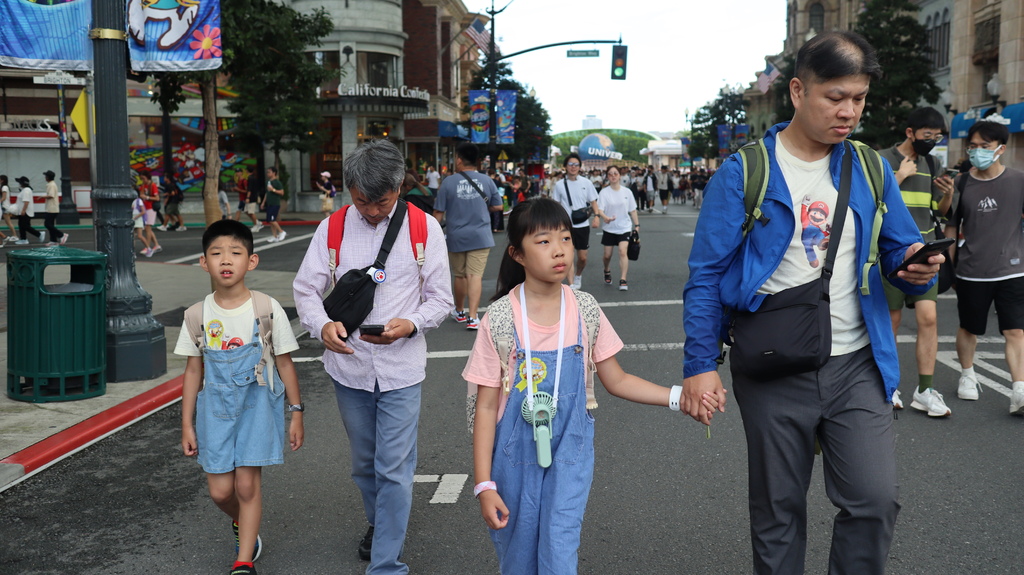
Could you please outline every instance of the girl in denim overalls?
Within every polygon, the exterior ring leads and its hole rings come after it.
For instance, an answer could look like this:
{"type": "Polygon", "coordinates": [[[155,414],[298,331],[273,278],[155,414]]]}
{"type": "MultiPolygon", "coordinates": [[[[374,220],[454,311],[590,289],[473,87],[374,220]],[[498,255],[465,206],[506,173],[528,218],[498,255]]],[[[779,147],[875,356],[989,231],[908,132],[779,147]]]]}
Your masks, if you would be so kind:
{"type": "MultiPolygon", "coordinates": [[[[492,339],[492,323],[508,319],[486,314],[463,376],[470,383],[478,386],[474,427],[475,495],[479,498],[481,510],[497,552],[502,574],[544,574],[575,575],[583,516],[594,472],[594,420],[589,411],[597,406],[592,395],[592,364],[609,393],[635,402],[679,409],[680,386],[669,389],[624,372],[613,355],[624,345],[601,312],[596,341],[589,343],[577,299],[589,297],[562,284],[573,252],[570,218],[562,206],[551,199],[537,199],[518,204],[510,215],[508,225],[509,245],[501,263],[495,300],[509,296],[514,324],[514,350],[509,357],[500,357],[492,339]],[[508,377],[502,382],[501,362],[508,362],[508,377]]],[[[703,399],[709,409],[717,408],[713,395],[703,399]]]]}

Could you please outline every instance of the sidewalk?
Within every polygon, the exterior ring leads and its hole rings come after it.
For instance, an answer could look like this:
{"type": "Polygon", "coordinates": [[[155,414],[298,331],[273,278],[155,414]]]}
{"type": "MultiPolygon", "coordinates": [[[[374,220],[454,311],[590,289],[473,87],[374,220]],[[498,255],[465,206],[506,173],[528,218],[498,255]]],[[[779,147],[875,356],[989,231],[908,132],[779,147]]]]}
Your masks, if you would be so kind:
{"type": "MultiPolygon", "coordinates": [[[[185,308],[206,296],[210,291],[209,275],[196,265],[158,263],[136,259],[136,274],[141,285],[153,298],[152,314],[164,322],[167,356],[167,373],[153,380],[107,383],[105,395],[76,401],[33,403],[12,400],[6,395],[7,354],[7,283],[0,284],[0,350],[4,350],[0,362],[0,372],[4,379],[3,392],[0,396],[0,492],[71,454],[179,400],[185,359],[172,353],[177,340],[185,308]]],[[[293,272],[262,271],[258,268],[247,277],[247,285],[277,299],[283,307],[294,307],[292,288],[293,272]]],[[[281,225],[316,224],[322,219],[321,214],[289,213],[281,225]]],[[[298,327],[297,319],[293,318],[293,329],[298,327]]]]}

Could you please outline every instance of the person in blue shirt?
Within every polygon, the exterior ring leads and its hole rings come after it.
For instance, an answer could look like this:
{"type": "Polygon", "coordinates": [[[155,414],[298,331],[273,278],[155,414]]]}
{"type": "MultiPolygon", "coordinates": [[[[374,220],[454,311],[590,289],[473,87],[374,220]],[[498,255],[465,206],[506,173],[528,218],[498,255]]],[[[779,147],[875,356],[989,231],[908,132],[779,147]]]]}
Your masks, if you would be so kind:
{"type": "MultiPolygon", "coordinates": [[[[903,202],[891,168],[884,163],[884,189],[879,191],[886,207],[877,238],[877,265],[869,265],[876,202],[855,152],[843,143],[857,129],[871,82],[881,71],[873,48],[857,33],[843,31],[818,34],[799,50],[789,92],[795,111],[792,121],[771,127],[764,140],[768,155],[768,186],[761,208],[765,214],[744,237],[744,172],[738,156],[730,157],[708,184],[689,260],[690,276],[684,291],[684,411],[706,424],[713,413],[703,401],[705,394],[717,395],[718,411],[725,411],[725,390],[716,369],[728,311],[754,312],[769,295],[820,279],[828,244],[839,241],[829,290],[832,344],[827,363],[818,370],[765,381],[748,376],[734,357],[731,363],[733,388],[747,439],[749,501],[754,571],[758,575],[803,573],[807,530],[806,499],[817,443],[822,451],[827,496],[839,510],[834,522],[829,574],[883,574],[899,508],[891,395],[899,378],[898,361],[880,274],[891,272],[923,245],[921,235],[903,202]],[[826,208],[828,221],[818,224],[832,236],[812,247],[818,256],[811,261],[803,244],[802,205],[826,208]],[[837,237],[834,221],[843,155],[853,153],[848,211],[837,237]]],[[[932,284],[943,257],[939,254],[900,273],[891,283],[908,293],[924,293],[932,284]]]]}

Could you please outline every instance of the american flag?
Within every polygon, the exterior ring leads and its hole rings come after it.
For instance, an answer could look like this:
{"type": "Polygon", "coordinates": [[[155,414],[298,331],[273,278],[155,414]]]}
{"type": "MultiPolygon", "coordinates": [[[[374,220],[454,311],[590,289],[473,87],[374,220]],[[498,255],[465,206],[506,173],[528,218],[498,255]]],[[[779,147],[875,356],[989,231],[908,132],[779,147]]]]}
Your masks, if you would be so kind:
{"type": "Polygon", "coordinates": [[[775,66],[772,63],[768,62],[764,71],[758,76],[757,83],[758,89],[763,93],[767,93],[772,83],[781,75],[781,71],[775,66]]]}
{"type": "Polygon", "coordinates": [[[489,51],[491,37],[484,23],[477,17],[470,26],[466,29],[466,33],[473,39],[475,43],[482,51],[487,52],[489,51]]]}

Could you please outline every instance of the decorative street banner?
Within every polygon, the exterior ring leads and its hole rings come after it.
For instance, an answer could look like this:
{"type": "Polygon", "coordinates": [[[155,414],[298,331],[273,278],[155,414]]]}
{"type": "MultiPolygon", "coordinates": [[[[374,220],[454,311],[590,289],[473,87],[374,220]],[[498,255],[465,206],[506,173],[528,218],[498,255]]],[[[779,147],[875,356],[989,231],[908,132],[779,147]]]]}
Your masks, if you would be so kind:
{"type": "Polygon", "coordinates": [[[91,70],[92,50],[88,34],[92,19],[92,0],[45,0],[37,2],[3,0],[0,4],[0,59],[0,65],[11,67],[53,70],[91,70]]]}
{"type": "Polygon", "coordinates": [[[490,127],[489,123],[490,117],[490,96],[488,90],[469,90],[468,95],[470,105],[471,143],[488,143],[490,135],[490,127]]]}
{"type": "Polygon", "coordinates": [[[497,90],[497,122],[498,126],[497,137],[497,144],[513,144],[515,135],[515,121],[517,97],[517,91],[511,90],[497,90]]]}
{"type": "Polygon", "coordinates": [[[735,126],[734,137],[736,141],[736,146],[741,146],[746,145],[749,139],[749,125],[745,124],[739,124],[735,126]]]}
{"type": "Polygon", "coordinates": [[[219,0],[128,0],[127,17],[131,66],[134,71],[188,71],[217,69],[221,64],[221,37],[219,0]]]}
{"type": "MultiPolygon", "coordinates": [[[[126,17],[132,69],[136,71],[181,71],[217,69],[221,63],[220,0],[128,0],[126,17]]],[[[92,70],[92,41],[88,36],[92,20],[93,0],[2,0],[0,7],[0,65],[12,67],[51,70],[92,70]]]]}
{"type": "Polygon", "coordinates": [[[719,152],[719,157],[727,157],[730,153],[730,141],[732,138],[733,134],[731,126],[727,124],[717,125],[717,129],[719,152]]]}

